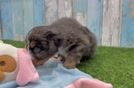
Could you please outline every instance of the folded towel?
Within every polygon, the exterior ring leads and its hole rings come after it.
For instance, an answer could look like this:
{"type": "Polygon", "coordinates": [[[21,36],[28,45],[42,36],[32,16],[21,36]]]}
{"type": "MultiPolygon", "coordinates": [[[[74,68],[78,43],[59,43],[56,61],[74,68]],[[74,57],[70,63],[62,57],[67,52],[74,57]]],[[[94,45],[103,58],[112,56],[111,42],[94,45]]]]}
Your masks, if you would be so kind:
{"type": "Polygon", "coordinates": [[[38,83],[33,83],[29,84],[22,88],[112,88],[112,85],[98,80],[93,78],[89,75],[77,69],[78,68],[72,69],[67,69],[64,67],[63,66],[61,62],[54,59],[50,59],[47,63],[42,66],[41,66],[37,68],[40,76],[40,79],[38,83]]]}
{"type": "Polygon", "coordinates": [[[63,66],[61,62],[53,59],[50,59],[48,62],[41,66],[37,68],[40,78],[39,81],[38,81],[34,83],[33,82],[21,87],[17,87],[18,86],[14,83],[16,82],[9,83],[2,86],[1,88],[15,88],[14,86],[15,86],[18,88],[112,88],[112,85],[98,80],[96,79],[95,79],[89,75],[77,69],[78,68],[72,69],[67,69],[64,67],[63,66]],[[10,87],[9,86],[10,84],[10,87]]]}

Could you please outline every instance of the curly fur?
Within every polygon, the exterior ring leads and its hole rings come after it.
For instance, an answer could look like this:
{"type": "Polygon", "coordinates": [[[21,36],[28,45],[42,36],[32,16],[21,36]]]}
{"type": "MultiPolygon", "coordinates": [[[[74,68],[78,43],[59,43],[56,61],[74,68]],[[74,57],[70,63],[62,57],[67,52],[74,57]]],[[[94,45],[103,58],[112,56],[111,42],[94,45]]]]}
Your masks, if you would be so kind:
{"type": "Polygon", "coordinates": [[[27,34],[26,41],[27,48],[28,48],[32,55],[36,60],[37,61],[41,61],[41,63],[43,63],[49,59],[51,57],[56,54],[57,54],[62,57],[63,62],[65,67],[69,68],[73,68],[76,67],[77,64],[80,63],[81,58],[84,56],[94,56],[96,48],[97,43],[96,42],[96,38],[94,34],[85,27],[78,23],[75,19],[71,18],[62,18],[58,20],[47,26],[39,26],[35,27],[27,34]]]}

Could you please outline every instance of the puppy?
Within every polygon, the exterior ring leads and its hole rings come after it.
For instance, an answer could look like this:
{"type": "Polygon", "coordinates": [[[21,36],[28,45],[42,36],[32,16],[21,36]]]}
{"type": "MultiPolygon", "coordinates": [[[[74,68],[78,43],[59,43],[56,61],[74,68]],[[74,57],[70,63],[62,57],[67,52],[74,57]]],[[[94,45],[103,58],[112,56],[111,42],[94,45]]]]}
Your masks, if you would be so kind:
{"type": "Polygon", "coordinates": [[[29,50],[31,54],[34,58],[33,60],[34,64],[38,66],[38,65],[42,64],[48,60],[48,59],[56,54],[60,57],[62,58],[63,64],[66,68],[75,68],[77,64],[79,64],[83,56],[90,56],[90,57],[94,56],[97,44],[95,35],[85,27],[83,26],[74,19],[72,18],[62,18],[58,20],[47,26],[39,26],[35,27],[27,34],[26,41],[27,49],[29,50]]]}

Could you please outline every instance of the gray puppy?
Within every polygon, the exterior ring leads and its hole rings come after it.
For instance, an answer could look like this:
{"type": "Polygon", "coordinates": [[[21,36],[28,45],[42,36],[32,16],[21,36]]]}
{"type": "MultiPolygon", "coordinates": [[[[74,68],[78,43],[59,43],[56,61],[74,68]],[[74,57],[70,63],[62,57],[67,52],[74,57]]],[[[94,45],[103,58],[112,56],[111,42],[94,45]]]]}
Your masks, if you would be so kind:
{"type": "Polygon", "coordinates": [[[42,64],[48,60],[48,59],[56,54],[62,58],[63,64],[66,68],[75,68],[77,64],[79,64],[82,57],[85,56],[90,56],[90,57],[94,56],[96,48],[96,38],[94,34],[85,27],[83,26],[74,19],[72,18],[62,18],[58,20],[47,26],[41,26],[35,27],[27,34],[26,41],[27,49],[29,50],[33,57],[34,58],[33,61],[36,66],[42,64]]]}

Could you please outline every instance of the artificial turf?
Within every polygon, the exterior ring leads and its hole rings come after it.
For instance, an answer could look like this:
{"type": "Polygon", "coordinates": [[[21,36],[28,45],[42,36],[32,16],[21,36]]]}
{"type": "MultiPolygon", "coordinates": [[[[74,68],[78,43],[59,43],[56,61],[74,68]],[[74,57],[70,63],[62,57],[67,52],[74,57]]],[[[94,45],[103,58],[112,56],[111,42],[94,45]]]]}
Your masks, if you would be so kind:
{"type": "MultiPolygon", "coordinates": [[[[99,79],[106,82],[112,83],[114,88],[134,88],[134,48],[122,48],[106,47],[98,47],[96,53],[95,57],[86,61],[83,62],[79,65],[78,66],[79,69],[89,74],[95,78],[99,79]]],[[[13,45],[17,47],[24,47],[24,43],[23,42],[15,41],[11,41],[7,40],[3,42],[5,42],[13,45]]]]}

